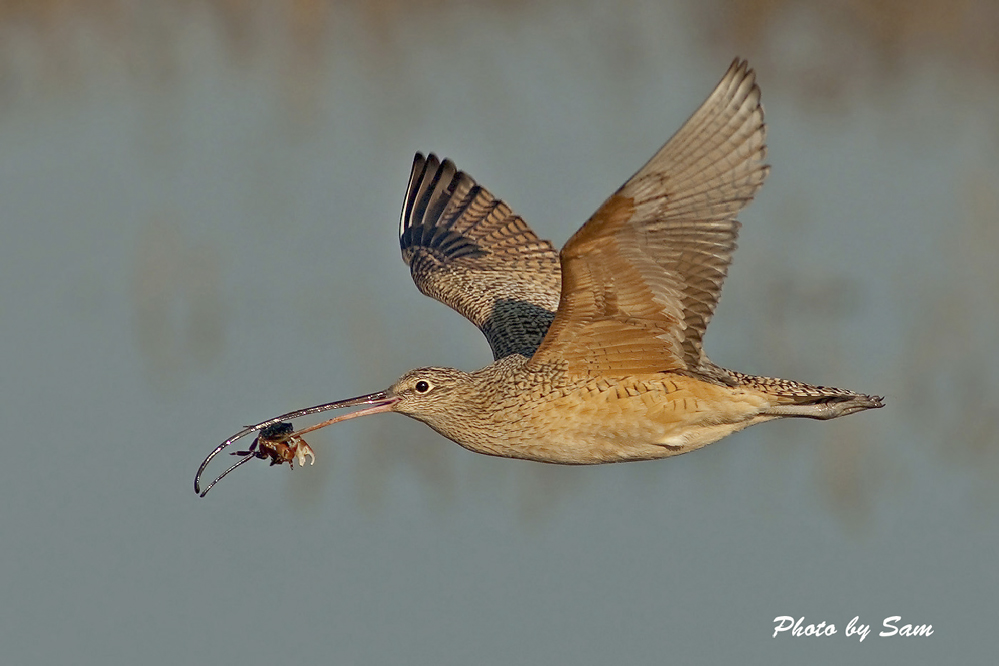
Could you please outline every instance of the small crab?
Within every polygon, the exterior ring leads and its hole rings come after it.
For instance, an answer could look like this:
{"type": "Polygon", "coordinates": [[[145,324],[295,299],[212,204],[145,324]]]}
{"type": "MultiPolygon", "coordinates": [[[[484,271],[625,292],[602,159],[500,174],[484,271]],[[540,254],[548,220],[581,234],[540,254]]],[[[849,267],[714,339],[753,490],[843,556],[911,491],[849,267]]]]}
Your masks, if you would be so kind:
{"type": "Polygon", "coordinates": [[[295,434],[293,425],[288,422],[278,422],[260,430],[258,437],[254,439],[248,450],[231,452],[231,455],[250,456],[261,459],[269,458],[272,466],[287,462],[293,469],[296,458],[300,466],[304,466],[307,459],[311,458],[311,464],[315,464],[315,455],[313,450],[302,437],[295,434]]]}
{"type": "Polygon", "coordinates": [[[293,424],[279,420],[264,427],[255,426],[259,429],[258,435],[247,450],[231,452],[231,455],[243,456],[240,460],[224,471],[201,492],[198,486],[201,474],[208,463],[225,445],[219,447],[203,462],[196,479],[196,489],[203,498],[213,486],[232,471],[249,461],[255,459],[270,459],[270,466],[288,463],[292,469],[296,460],[300,466],[304,466],[307,459],[314,465],[316,456],[312,448],[299,433],[295,433],[293,424]]]}
{"type": "Polygon", "coordinates": [[[204,459],[197,472],[194,485],[196,492],[203,498],[213,486],[235,469],[253,459],[269,459],[272,466],[287,463],[293,467],[296,460],[301,467],[309,458],[314,465],[316,455],[304,439],[303,435],[344,420],[379,412],[388,411],[401,399],[384,391],[359,397],[315,406],[282,415],[243,429],[220,444],[204,459]],[[225,449],[240,439],[253,434],[257,435],[247,450],[237,451],[232,455],[243,456],[240,460],[226,470],[202,490],[201,478],[211,461],[225,449]],[[312,426],[295,431],[291,420],[331,410],[362,405],[371,405],[364,409],[340,415],[312,426]]]}

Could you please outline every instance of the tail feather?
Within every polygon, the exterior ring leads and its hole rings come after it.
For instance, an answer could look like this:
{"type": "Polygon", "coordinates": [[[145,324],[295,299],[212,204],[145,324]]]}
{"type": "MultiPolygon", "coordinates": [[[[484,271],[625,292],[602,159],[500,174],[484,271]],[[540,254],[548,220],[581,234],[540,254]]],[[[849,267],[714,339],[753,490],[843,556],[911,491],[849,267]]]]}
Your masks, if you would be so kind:
{"type": "Polygon", "coordinates": [[[776,398],[776,404],[763,412],[774,416],[787,417],[803,417],[821,419],[829,419],[873,408],[880,408],[884,406],[884,397],[862,394],[839,388],[812,385],[785,379],[747,375],[730,370],[738,385],[765,393],[776,398]]]}

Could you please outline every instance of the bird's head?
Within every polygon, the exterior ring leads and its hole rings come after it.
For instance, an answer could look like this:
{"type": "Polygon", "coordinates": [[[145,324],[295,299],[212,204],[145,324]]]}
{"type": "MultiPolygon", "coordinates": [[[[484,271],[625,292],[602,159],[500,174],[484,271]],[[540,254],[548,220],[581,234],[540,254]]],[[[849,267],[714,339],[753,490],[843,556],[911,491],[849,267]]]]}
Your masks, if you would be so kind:
{"type": "Polygon", "coordinates": [[[397,401],[391,406],[392,410],[420,420],[435,428],[455,412],[462,402],[462,398],[467,395],[471,377],[468,373],[456,369],[440,367],[425,367],[408,371],[385,392],[397,401]]]}

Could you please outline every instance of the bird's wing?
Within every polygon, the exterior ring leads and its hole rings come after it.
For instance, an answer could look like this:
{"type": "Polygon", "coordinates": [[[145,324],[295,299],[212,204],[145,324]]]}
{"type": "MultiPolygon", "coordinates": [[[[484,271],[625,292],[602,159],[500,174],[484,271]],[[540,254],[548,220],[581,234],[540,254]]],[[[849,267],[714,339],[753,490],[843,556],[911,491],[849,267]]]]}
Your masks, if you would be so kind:
{"type": "Polygon", "coordinates": [[[765,126],[755,74],[744,61],[736,60],[707,100],[645,166],[612,195],[567,243],[560,253],[562,273],[561,297],[555,320],[530,364],[536,365],[565,360],[570,372],[584,374],[630,375],[679,370],[710,372],[713,367],[702,353],[702,337],[717,302],[736,243],[739,224],[735,218],[762,185],[769,168],[765,163],[765,126]]]}
{"type": "Polygon", "coordinates": [[[403,259],[410,267],[414,281],[421,292],[451,307],[475,324],[485,334],[496,360],[517,352],[530,357],[538,347],[554,317],[559,300],[561,275],[558,254],[550,242],[538,238],[522,218],[514,214],[506,203],[495,198],[449,160],[442,162],[432,154],[425,158],[419,152],[415,157],[400,222],[400,241],[403,259]]]}

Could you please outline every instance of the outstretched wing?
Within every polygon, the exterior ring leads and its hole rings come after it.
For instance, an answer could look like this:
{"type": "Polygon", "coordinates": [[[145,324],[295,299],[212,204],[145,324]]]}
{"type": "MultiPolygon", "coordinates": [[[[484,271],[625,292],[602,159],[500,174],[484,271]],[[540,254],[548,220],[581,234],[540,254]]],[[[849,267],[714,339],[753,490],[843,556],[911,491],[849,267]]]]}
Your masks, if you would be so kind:
{"type": "Polygon", "coordinates": [[[442,163],[432,154],[426,158],[416,153],[400,223],[400,241],[403,259],[410,267],[414,281],[421,292],[451,307],[475,324],[485,334],[496,360],[516,352],[530,357],[543,339],[558,307],[561,277],[558,254],[550,242],[538,238],[523,220],[447,159],[442,163]]]}
{"type": "Polygon", "coordinates": [[[736,60],[708,99],[646,165],[609,198],[563,248],[561,298],[556,317],[531,364],[565,361],[572,373],[626,376],[679,369],[710,374],[714,368],[702,353],[702,337],[713,312],[734,251],[739,224],[734,216],[751,201],[766,177],[763,111],[754,73],[744,61],[736,60]]]}

